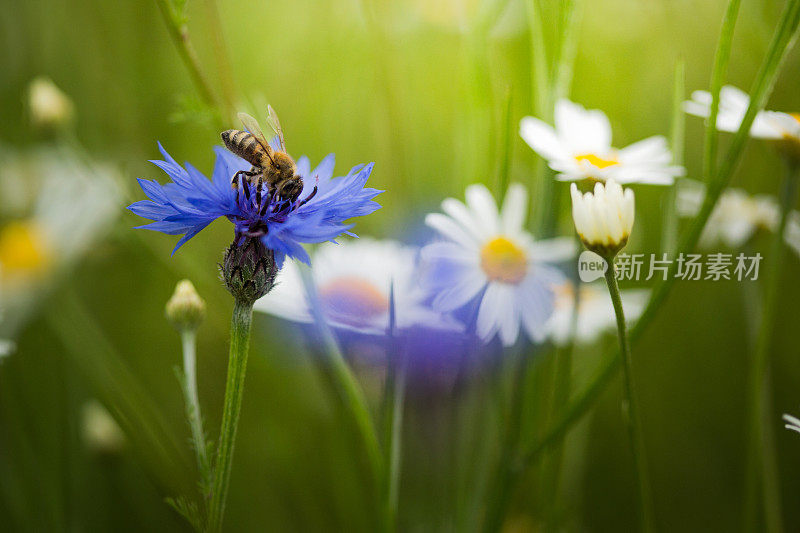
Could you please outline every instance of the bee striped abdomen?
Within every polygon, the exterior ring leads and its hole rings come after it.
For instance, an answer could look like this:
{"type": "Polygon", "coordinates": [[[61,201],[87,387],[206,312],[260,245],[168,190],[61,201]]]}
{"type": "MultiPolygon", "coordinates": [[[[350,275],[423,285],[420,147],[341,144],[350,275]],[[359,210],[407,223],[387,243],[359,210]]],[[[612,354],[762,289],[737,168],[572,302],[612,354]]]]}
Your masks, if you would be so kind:
{"type": "Polygon", "coordinates": [[[253,165],[259,167],[263,167],[267,165],[268,161],[268,154],[258,141],[255,136],[248,132],[240,130],[225,130],[221,135],[223,142],[230,151],[246,160],[253,165]]]}

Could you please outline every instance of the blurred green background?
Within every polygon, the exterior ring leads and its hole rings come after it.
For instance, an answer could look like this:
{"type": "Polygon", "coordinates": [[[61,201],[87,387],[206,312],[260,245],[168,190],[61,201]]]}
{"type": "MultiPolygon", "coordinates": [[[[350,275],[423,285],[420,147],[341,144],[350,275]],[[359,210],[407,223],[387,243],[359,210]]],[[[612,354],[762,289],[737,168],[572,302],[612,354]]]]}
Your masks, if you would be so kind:
{"type": "MultiPolygon", "coordinates": [[[[0,365],[0,529],[16,531],[177,531],[189,529],[162,499],[194,490],[195,476],[181,394],[173,369],[181,361],[178,335],[163,318],[163,307],[178,279],[189,277],[209,304],[208,317],[199,334],[199,388],[207,428],[213,437],[219,425],[227,359],[227,330],[232,301],[217,280],[216,263],[232,237],[228,222],[217,222],[170,259],[176,238],[129,229],[142,222],[123,207],[142,197],[134,178],[166,178],[146,160],[157,158],[157,139],[177,158],[210,173],[219,130],[189,113],[198,97],[153,1],[4,1],[0,10],[0,140],[6,150],[23,152],[47,142],[30,125],[24,100],[30,80],[47,75],[75,102],[77,139],[93,158],[115,164],[128,190],[106,239],[94,244],[84,260],[41,299],[17,340],[19,349],[0,365]],[[122,448],[97,452],[87,447],[81,428],[84,403],[95,397],[123,420],[132,412],[172,444],[163,450],[147,450],[142,435],[128,435],[122,448]]],[[[536,196],[536,157],[515,133],[520,118],[532,113],[529,32],[523,0],[510,0],[488,33],[475,33],[473,21],[482,8],[478,1],[364,0],[227,1],[189,0],[190,33],[215,90],[236,86],[243,106],[269,101],[279,112],[291,153],[317,160],[335,151],[339,174],[359,163],[376,162],[370,185],[388,191],[378,198],[384,209],[357,222],[358,234],[411,239],[419,234],[422,216],[447,196],[462,197],[465,183],[482,182],[494,187],[501,150],[502,110],[511,95],[511,179],[529,184],[536,196]],[[220,23],[233,69],[220,75],[213,25],[220,23]]],[[[659,525],[665,531],[731,531],[739,521],[744,473],[745,369],[753,325],[750,289],[734,282],[680,283],[634,352],[659,525]]],[[[228,531],[369,531],[374,529],[365,461],[300,332],[271,317],[257,316],[226,520],[228,531]]],[[[685,59],[687,91],[707,88],[725,1],[595,0],[583,2],[572,99],[610,115],[616,147],[669,130],[674,64],[685,59]]],[[[414,387],[409,398],[400,499],[401,531],[461,531],[476,528],[487,468],[493,463],[502,427],[495,418],[454,431],[448,425],[459,408],[468,422],[488,405],[490,390],[455,394],[447,384],[414,387]]],[[[507,529],[517,531],[539,530],[552,513],[558,530],[620,531],[635,528],[632,464],[620,411],[620,383],[616,380],[593,411],[569,433],[564,480],[557,495],[543,493],[537,468],[516,495],[507,529]]],[[[800,351],[797,334],[800,259],[790,252],[783,276],[773,359],[774,413],[786,531],[800,530],[800,437],[781,428],[780,413],[800,411],[800,351]]],[[[783,2],[744,1],[737,26],[728,82],[747,89],[760,63],[783,2]]],[[[751,141],[733,184],[754,192],[776,192],[781,163],[770,147],[751,141]]],[[[649,253],[657,250],[661,219],[659,191],[638,187],[635,250],[649,253]]],[[[791,112],[800,108],[800,55],[795,50],[785,65],[768,107],[791,112]]],[[[685,160],[689,177],[700,178],[703,121],[688,117],[685,160]]],[[[580,385],[616,340],[612,337],[577,352],[575,380],[580,385]]],[[[546,397],[549,353],[542,353],[532,371],[529,404],[546,397]]],[[[377,410],[380,371],[361,365],[359,374],[377,410]]],[[[533,407],[523,437],[530,441],[544,426],[533,407]]],[[[560,234],[572,234],[566,202],[562,201],[560,234]]],[[[764,253],[768,239],[760,235],[751,245],[764,253]]]]}

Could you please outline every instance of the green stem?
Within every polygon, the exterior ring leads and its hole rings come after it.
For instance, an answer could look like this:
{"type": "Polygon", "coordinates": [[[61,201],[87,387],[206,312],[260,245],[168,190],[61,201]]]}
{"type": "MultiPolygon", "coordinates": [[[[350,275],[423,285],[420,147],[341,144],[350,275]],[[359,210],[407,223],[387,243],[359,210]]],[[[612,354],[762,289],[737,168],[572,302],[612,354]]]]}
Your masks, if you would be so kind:
{"type": "Polygon", "coordinates": [[[621,357],[623,364],[623,379],[625,391],[624,411],[627,415],[627,423],[630,441],[635,463],[635,471],[639,493],[640,505],[640,517],[643,531],[648,532],[655,531],[655,526],[648,472],[641,422],[639,415],[633,375],[630,344],[628,337],[623,308],[619,289],[612,260],[608,260],[609,267],[606,271],[605,276],[615,313],[619,340],[621,357]]]}
{"type": "Polygon", "coordinates": [[[767,445],[769,427],[771,386],[768,382],[769,370],[769,359],[779,294],[779,286],[784,256],[784,236],[788,219],[797,196],[798,186],[798,165],[789,164],[782,186],[780,197],[781,212],[779,225],[773,236],[770,248],[769,265],[765,272],[763,305],[755,349],[750,364],[748,379],[748,447],[746,477],[746,493],[743,525],[747,531],[758,531],[759,487],[763,488],[763,500],[767,526],[766,531],[773,532],[781,531],[780,500],[775,466],[777,462],[774,447],[767,445]]]}
{"type": "Polygon", "coordinates": [[[196,328],[186,328],[181,331],[181,336],[183,356],[183,388],[186,406],[186,412],[192,434],[192,438],[198,465],[204,484],[207,480],[206,478],[210,469],[207,453],[206,440],[202,425],[202,418],[197,389],[196,370],[196,328]]]}
{"type": "Polygon", "coordinates": [[[385,448],[384,459],[385,463],[384,470],[385,474],[384,485],[384,504],[386,531],[393,532],[397,530],[397,517],[400,474],[402,441],[401,441],[407,365],[406,357],[396,352],[397,358],[387,362],[386,397],[386,405],[384,423],[384,444],[385,448]]]}
{"type": "MultiPolygon", "coordinates": [[[[548,423],[552,423],[556,418],[563,407],[568,401],[571,388],[572,356],[576,339],[580,304],[581,300],[580,281],[577,268],[575,268],[571,282],[573,296],[569,330],[567,343],[556,351],[556,365],[553,381],[552,401],[548,423]]],[[[564,450],[564,442],[555,445],[544,475],[544,496],[549,504],[545,506],[549,513],[548,519],[550,523],[548,529],[556,529],[556,509],[564,450]]]]}
{"type": "Polygon", "coordinates": [[[224,103],[226,113],[225,120],[233,119],[234,106],[237,99],[233,74],[228,52],[222,29],[222,25],[221,14],[216,0],[205,0],[205,4],[211,30],[211,38],[221,87],[222,101],[224,103]]]}
{"type": "Polygon", "coordinates": [[[219,102],[201,65],[195,49],[191,41],[188,29],[182,14],[177,13],[169,0],[155,0],[158,6],[169,33],[183,62],[187,69],[201,97],[209,106],[218,111],[220,107],[219,102]]]}
{"type": "Polygon", "coordinates": [[[231,327],[231,337],[226,387],[224,401],[224,407],[215,466],[208,520],[208,531],[217,532],[221,530],[230,477],[236,433],[239,419],[244,388],[244,383],[248,353],[253,303],[236,300],[234,306],[231,327]]]}
{"type": "Polygon", "coordinates": [[[374,425],[370,416],[368,404],[362,389],[352,373],[322,312],[322,307],[319,303],[315,285],[309,268],[301,268],[301,276],[309,303],[310,309],[323,344],[323,352],[342,401],[350,413],[352,420],[364,446],[374,485],[377,489],[384,486],[382,481],[384,474],[382,454],[374,425]]]}
{"type": "Polygon", "coordinates": [[[706,181],[710,180],[714,175],[716,168],[718,137],[718,133],[716,125],[720,101],[720,91],[726,77],[732,48],[732,39],[741,0],[730,0],[725,13],[716,51],[710,88],[712,99],[708,120],[706,124],[704,142],[703,176],[706,181]]]}
{"type": "MultiPolygon", "coordinates": [[[[525,392],[525,387],[530,359],[529,354],[522,350],[516,357],[511,396],[510,411],[506,426],[506,430],[501,450],[501,455],[493,481],[489,485],[490,499],[482,528],[485,533],[500,531],[503,525],[507,503],[511,497],[515,479],[514,472],[514,461],[518,452],[522,421],[522,415],[525,392]]],[[[507,351],[503,358],[507,360],[510,355],[507,351]]]]}
{"type": "MultiPolygon", "coordinates": [[[[682,108],[685,90],[685,62],[681,59],[676,64],[674,76],[670,145],[674,165],[683,165],[683,154],[685,131],[685,115],[682,108]]],[[[661,248],[662,252],[671,254],[676,250],[678,234],[678,217],[676,212],[677,178],[676,181],[664,191],[661,248]]]]}

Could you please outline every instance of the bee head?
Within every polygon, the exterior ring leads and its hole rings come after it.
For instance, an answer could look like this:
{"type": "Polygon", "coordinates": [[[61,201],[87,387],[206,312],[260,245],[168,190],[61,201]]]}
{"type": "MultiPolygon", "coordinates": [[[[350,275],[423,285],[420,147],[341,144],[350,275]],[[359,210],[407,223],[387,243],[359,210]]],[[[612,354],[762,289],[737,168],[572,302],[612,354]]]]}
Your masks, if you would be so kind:
{"type": "Polygon", "coordinates": [[[302,192],[303,188],[303,184],[302,180],[298,175],[281,183],[277,191],[278,195],[282,198],[294,202],[302,192]]]}

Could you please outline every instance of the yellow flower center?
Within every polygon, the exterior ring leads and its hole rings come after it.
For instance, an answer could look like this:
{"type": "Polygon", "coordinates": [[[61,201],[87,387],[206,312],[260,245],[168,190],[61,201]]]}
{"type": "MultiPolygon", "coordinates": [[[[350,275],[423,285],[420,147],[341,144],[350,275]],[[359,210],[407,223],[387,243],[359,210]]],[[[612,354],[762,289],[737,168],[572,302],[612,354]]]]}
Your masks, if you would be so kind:
{"type": "Polygon", "coordinates": [[[34,277],[42,273],[49,264],[51,259],[45,240],[45,235],[37,225],[31,221],[11,222],[0,230],[0,273],[4,279],[14,279],[34,277]]]}
{"type": "Polygon", "coordinates": [[[607,156],[610,158],[605,158],[593,153],[588,153],[584,154],[575,155],[576,162],[581,163],[586,162],[601,170],[619,164],[619,162],[614,155],[607,156]]]}
{"type": "Polygon", "coordinates": [[[520,282],[525,276],[527,269],[527,257],[523,249],[505,237],[496,237],[481,248],[481,267],[490,280],[514,284],[520,282]]]}
{"type": "Polygon", "coordinates": [[[320,299],[327,314],[336,319],[352,325],[362,325],[370,320],[387,312],[389,307],[389,301],[386,293],[370,282],[354,276],[344,276],[332,280],[319,289],[320,299]]]}
{"type": "Polygon", "coordinates": [[[795,119],[799,124],[800,122],[800,113],[794,112],[792,113],[788,113],[791,117],[795,119]]]}

